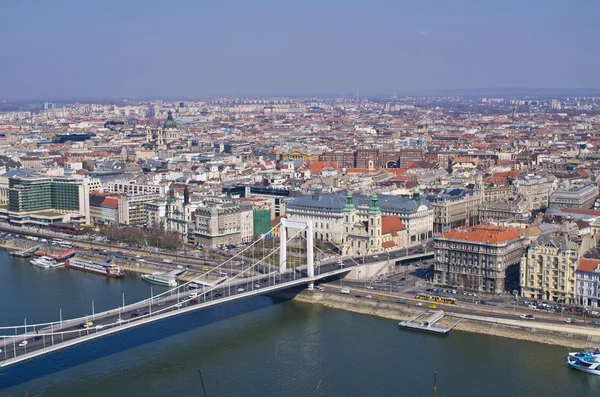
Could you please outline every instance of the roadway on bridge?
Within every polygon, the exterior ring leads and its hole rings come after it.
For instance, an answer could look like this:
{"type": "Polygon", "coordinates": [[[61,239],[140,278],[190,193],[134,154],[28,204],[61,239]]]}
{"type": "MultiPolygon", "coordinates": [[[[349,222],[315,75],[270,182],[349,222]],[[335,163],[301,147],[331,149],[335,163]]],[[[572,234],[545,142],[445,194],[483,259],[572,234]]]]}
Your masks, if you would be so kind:
{"type": "MultiPolygon", "coordinates": [[[[140,325],[157,320],[164,314],[185,309],[186,312],[206,307],[206,303],[215,302],[239,295],[260,295],[260,291],[270,287],[275,287],[281,285],[282,289],[287,288],[286,284],[306,282],[310,282],[306,270],[300,270],[296,269],[281,275],[277,273],[272,273],[234,280],[229,284],[222,284],[209,289],[205,292],[201,290],[187,290],[182,286],[168,295],[150,300],[146,303],[137,303],[127,306],[124,310],[116,309],[90,316],[83,318],[76,322],[72,321],[63,321],[62,325],[57,323],[34,332],[28,330],[27,334],[7,337],[0,344],[1,348],[0,357],[4,362],[0,363],[0,367],[12,364],[24,355],[32,357],[46,349],[56,350],[62,345],[66,347],[78,339],[94,334],[98,337],[116,332],[127,325],[140,325]],[[28,342],[23,346],[18,345],[24,341],[28,342]],[[88,321],[93,323],[84,328],[88,321]]],[[[329,273],[346,269],[338,264],[328,264],[317,266],[315,270],[315,279],[328,277],[329,273]]],[[[265,293],[273,292],[272,288],[265,293]]]]}

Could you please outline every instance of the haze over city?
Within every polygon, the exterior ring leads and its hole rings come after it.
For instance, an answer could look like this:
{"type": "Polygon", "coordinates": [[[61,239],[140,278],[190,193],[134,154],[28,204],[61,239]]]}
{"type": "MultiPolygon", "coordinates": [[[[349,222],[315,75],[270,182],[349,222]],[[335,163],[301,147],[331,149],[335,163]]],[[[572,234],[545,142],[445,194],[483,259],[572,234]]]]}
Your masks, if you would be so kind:
{"type": "Polygon", "coordinates": [[[149,0],[142,2],[105,1],[99,2],[64,1],[31,3],[22,1],[2,2],[0,9],[3,19],[0,29],[0,49],[4,55],[0,68],[0,99],[182,98],[216,96],[349,94],[358,90],[365,95],[411,94],[432,90],[488,88],[600,88],[597,17],[600,13],[598,2],[530,1],[476,2],[463,0],[449,1],[307,1],[299,3],[272,1],[169,2],[149,0]]]}
{"type": "Polygon", "coordinates": [[[600,396],[600,73],[598,2],[433,0],[417,1],[156,0],[56,1],[0,1],[0,345],[0,395],[24,396],[311,396],[315,397],[380,396],[600,396]]]}

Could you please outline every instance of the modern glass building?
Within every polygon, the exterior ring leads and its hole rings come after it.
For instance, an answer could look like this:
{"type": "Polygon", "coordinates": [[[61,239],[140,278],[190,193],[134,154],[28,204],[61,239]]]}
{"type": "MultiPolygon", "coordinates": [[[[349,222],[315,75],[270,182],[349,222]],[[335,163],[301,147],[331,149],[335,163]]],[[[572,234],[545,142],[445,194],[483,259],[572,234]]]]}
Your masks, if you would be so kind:
{"type": "Polygon", "coordinates": [[[9,178],[8,203],[8,210],[11,212],[22,212],[47,210],[52,208],[52,179],[47,177],[28,177],[24,178],[9,178]]]}

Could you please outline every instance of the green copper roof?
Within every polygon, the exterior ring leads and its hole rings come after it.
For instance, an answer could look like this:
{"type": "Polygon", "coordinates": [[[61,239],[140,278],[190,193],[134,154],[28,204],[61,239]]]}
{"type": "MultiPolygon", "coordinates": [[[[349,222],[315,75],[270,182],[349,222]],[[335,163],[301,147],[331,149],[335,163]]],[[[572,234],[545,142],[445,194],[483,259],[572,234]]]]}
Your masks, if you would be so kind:
{"type": "Polygon", "coordinates": [[[344,212],[351,212],[356,210],[353,199],[352,193],[349,191],[348,191],[345,204],[344,207],[344,212]]]}
{"type": "Polygon", "coordinates": [[[177,128],[177,126],[173,118],[172,113],[169,109],[167,119],[164,124],[164,127],[162,127],[166,129],[169,128],[177,128]]]}
{"type": "Polygon", "coordinates": [[[381,214],[381,209],[380,209],[377,195],[374,193],[372,197],[371,205],[369,207],[368,214],[373,215],[381,214]]]}

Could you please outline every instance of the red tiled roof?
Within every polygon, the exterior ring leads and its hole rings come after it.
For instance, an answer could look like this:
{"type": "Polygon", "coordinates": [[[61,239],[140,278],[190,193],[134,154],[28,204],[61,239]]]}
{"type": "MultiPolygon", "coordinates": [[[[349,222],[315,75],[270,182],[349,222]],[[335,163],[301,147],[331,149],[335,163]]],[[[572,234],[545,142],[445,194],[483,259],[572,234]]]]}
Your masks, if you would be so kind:
{"type": "Polygon", "coordinates": [[[558,211],[561,213],[569,213],[585,215],[598,216],[600,216],[600,211],[596,210],[577,209],[569,208],[560,208],[558,211]]]}
{"type": "Polygon", "coordinates": [[[483,244],[494,244],[501,243],[517,239],[521,236],[515,230],[499,227],[483,227],[462,228],[454,229],[440,235],[440,237],[448,239],[459,240],[483,244]]]}
{"type": "Polygon", "coordinates": [[[395,233],[396,231],[405,230],[406,228],[398,216],[386,216],[382,218],[382,234],[395,233]]]}
{"type": "Polygon", "coordinates": [[[600,264],[600,260],[591,259],[587,259],[581,258],[583,259],[580,259],[577,271],[588,272],[592,272],[596,271],[596,270],[600,264]]]}
{"type": "Polygon", "coordinates": [[[102,202],[102,206],[112,207],[114,208],[118,207],[118,200],[113,198],[105,198],[102,202]]]}
{"type": "Polygon", "coordinates": [[[396,246],[396,244],[392,241],[386,241],[382,243],[382,248],[390,248],[396,246]]]}

